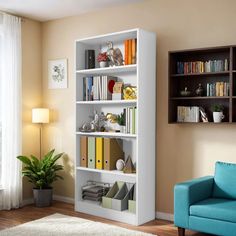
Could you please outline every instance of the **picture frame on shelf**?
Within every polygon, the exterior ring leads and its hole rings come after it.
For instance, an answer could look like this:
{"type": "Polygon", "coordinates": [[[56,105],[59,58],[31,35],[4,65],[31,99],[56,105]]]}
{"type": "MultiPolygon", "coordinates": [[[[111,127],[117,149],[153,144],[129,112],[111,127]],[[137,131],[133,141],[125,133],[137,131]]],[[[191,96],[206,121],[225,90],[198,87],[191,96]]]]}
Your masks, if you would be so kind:
{"type": "Polygon", "coordinates": [[[48,63],[48,89],[64,89],[68,88],[67,68],[67,59],[58,59],[54,60],[49,60],[48,63]]]}

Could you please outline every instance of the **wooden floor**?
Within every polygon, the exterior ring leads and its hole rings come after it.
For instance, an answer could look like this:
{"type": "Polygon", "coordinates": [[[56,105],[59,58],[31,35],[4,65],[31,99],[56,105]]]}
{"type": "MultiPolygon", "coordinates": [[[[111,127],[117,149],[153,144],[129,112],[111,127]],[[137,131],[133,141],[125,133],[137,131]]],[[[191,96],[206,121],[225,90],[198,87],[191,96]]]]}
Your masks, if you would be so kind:
{"type": "MultiPolygon", "coordinates": [[[[32,205],[24,206],[23,208],[9,211],[0,211],[0,230],[10,227],[18,225],[23,223],[41,218],[55,213],[59,213],[72,216],[75,216],[87,219],[101,222],[115,225],[134,230],[137,230],[161,236],[172,236],[177,235],[177,231],[172,222],[165,221],[161,220],[155,220],[141,226],[133,226],[126,224],[113,221],[102,218],[84,214],[80,213],[74,211],[74,206],[71,204],[59,202],[55,201],[51,207],[43,208],[37,208],[32,205]]],[[[196,233],[194,232],[186,231],[186,236],[207,236],[204,234],[196,233]]]]}

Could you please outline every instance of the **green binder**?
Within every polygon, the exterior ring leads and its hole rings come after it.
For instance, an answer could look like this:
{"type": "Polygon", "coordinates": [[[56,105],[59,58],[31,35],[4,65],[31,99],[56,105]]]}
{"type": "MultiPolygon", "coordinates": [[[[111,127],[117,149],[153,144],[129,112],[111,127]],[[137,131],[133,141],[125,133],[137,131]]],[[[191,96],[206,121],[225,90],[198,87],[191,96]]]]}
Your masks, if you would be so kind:
{"type": "Polygon", "coordinates": [[[95,168],[96,159],[95,152],[96,154],[95,143],[95,137],[88,137],[88,168],[96,169],[95,168]]]}

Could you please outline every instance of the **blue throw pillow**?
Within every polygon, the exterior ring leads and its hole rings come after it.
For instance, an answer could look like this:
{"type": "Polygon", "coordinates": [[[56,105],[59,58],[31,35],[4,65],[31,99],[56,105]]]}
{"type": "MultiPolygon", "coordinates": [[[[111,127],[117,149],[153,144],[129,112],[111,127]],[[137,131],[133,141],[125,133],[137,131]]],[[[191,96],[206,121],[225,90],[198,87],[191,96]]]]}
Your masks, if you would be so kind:
{"type": "Polygon", "coordinates": [[[220,162],[216,162],[215,167],[214,186],[213,193],[213,197],[220,198],[225,198],[236,199],[236,164],[220,162]]]}

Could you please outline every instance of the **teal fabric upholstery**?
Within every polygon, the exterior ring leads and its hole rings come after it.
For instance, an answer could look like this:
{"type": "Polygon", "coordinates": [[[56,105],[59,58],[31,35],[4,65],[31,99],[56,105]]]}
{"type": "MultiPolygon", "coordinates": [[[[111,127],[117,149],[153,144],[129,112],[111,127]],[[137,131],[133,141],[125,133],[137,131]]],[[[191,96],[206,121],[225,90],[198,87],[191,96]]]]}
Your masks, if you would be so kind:
{"type": "Polygon", "coordinates": [[[189,208],[192,204],[210,197],[212,193],[213,183],[214,178],[211,176],[207,176],[209,177],[204,177],[196,179],[182,183],[180,183],[175,186],[174,193],[174,213],[175,211],[174,218],[175,224],[183,228],[188,228],[189,220],[189,208]]]}
{"type": "Polygon", "coordinates": [[[196,179],[181,183],[176,184],[174,190],[174,222],[177,227],[218,235],[227,236],[236,236],[236,164],[232,164],[216,162],[215,177],[209,176],[196,179]]]}
{"type": "Polygon", "coordinates": [[[236,223],[236,201],[234,200],[223,199],[217,198],[208,198],[208,199],[198,202],[190,207],[190,216],[195,216],[225,221],[236,223]]]}
{"type": "Polygon", "coordinates": [[[190,216],[189,221],[189,229],[196,231],[199,231],[211,234],[222,236],[236,236],[236,224],[231,222],[217,220],[200,217],[190,216]]]}
{"type": "Polygon", "coordinates": [[[227,163],[221,162],[217,162],[215,166],[215,170],[214,183],[213,197],[222,198],[227,198],[236,199],[236,164],[227,163]]]}

